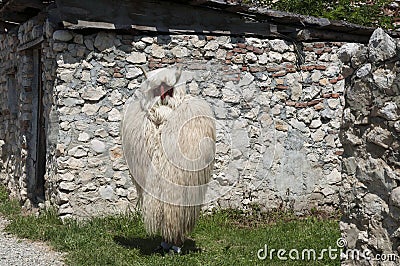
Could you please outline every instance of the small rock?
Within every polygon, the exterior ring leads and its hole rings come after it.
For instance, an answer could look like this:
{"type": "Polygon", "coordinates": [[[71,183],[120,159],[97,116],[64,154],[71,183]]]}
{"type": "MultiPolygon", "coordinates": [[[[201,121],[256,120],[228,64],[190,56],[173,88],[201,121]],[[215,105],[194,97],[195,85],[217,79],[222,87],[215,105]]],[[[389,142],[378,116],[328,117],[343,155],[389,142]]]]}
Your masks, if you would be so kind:
{"type": "Polygon", "coordinates": [[[322,123],[320,119],[315,119],[314,121],[313,119],[309,127],[313,129],[319,128],[322,124],[322,123]]]}
{"type": "Polygon", "coordinates": [[[340,60],[344,63],[349,63],[352,57],[356,54],[359,49],[360,51],[360,44],[354,43],[347,43],[345,44],[339,48],[338,52],[338,56],[340,60]]]}
{"type": "Polygon", "coordinates": [[[361,78],[366,76],[371,72],[372,66],[369,62],[368,64],[366,64],[359,69],[357,70],[356,75],[359,78],[361,78]]]}
{"type": "Polygon", "coordinates": [[[400,187],[396,187],[398,188],[393,189],[390,195],[390,200],[393,205],[400,208],[400,187]]]}
{"type": "Polygon", "coordinates": [[[133,52],[126,58],[126,62],[127,61],[131,63],[136,64],[145,63],[147,61],[146,56],[144,53],[137,52],[133,52]]]}
{"type": "Polygon", "coordinates": [[[106,147],[105,143],[99,140],[95,139],[90,142],[91,144],[91,148],[97,153],[104,153],[102,152],[106,151],[106,147]]]}
{"type": "Polygon", "coordinates": [[[286,131],[284,132],[288,131],[289,125],[285,122],[282,120],[275,120],[275,128],[280,131],[286,131]]]}
{"type": "Polygon", "coordinates": [[[73,39],[73,36],[69,31],[65,30],[58,30],[53,33],[53,39],[57,41],[67,42],[73,39]]]}
{"type": "Polygon", "coordinates": [[[84,146],[77,146],[72,148],[68,151],[68,155],[72,156],[76,158],[79,158],[87,156],[87,151],[82,147],[84,146]]]}
{"type": "Polygon", "coordinates": [[[317,129],[316,132],[311,133],[311,138],[312,138],[314,142],[319,142],[323,140],[325,136],[325,132],[321,129],[317,129]]]}
{"type": "Polygon", "coordinates": [[[255,79],[253,75],[249,73],[246,73],[241,80],[240,80],[238,85],[241,87],[243,86],[247,86],[251,84],[254,80],[255,79]]]}
{"type": "Polygon", "coordinates": [[[327,175],[326,179],[328,182],[328,184],[335,184],[339,183],[342,179],[341,174],[336,168],[334,168],[331,173],[327,175]]]}
{"type": "Polygon", "coordinates": [[[121,115],[118,109],[114,108],[108,113],[108,120],[112,122],[116,122],[121,120],[121,115]]]}
{"type": "Polygon", "coordinates": [[[154,38],[152,37],[144,37],[140,40],[143,42],[148,44],[152,44],[154,42],[154,38]]]}
{"type": "Polygon", "coordinates": [[[204,87],[203,94],[203,95],[213,97],[219,97],[220,93],[220,92],[216,85],[212,84],[209,84],[205,89],[204,87]]]}
{"type": "Polygon", "coordinates": [[[278,40],[270,40],[269,42],[272,50],[277,52],[282,53],[290,50],[290,48],[287,43],[283,40],[276,39],[278,40]]]}
{"type": "Polygon", "coordinates": [[[102,87],[97,87],[95,88],[91,86],[87,87],[86,87],[81,95],[82,98],[86,100],[94,101],[98,101],[99,100],[105,95],[106,95],[106,91],[104,91],[102,87]]]}
{"type": "Polygon", "coordinates": [[[185,57],[189,55],[189,52],[187,48],[185,47],[181,47],[177,46],[173,48],[172,47],[171,51],[174,56],[178,58],[180,58],[185,57]]]}
{"type": "Polygon", "coordinates": [[[85,132],[81,132],[83,133],[80,133],[78,137],[78,141],[86,142],[87,141],[90,139],[90,135],[85,132]]]}
{"type": "Polygon", "coordinates": [[[98,50],[103,51],[114,46],[115,35],[112,33],[101,31],[97,34],[97,35],[94,42],[94,48],[95,46],[98,50]]]}
{"type": "Polygon", "coordinates": [[[151,55],[156,58],[164,58],[165,56],[165,52],[164,48],[156,44],[152,44],[151,49],[151,55]]]}
{"type": "Polygon", "coordinates": [[[328,99],[327,102],[328,106],[332,109],[336,109],[339,105],[340,104],[340,100],[338,99],[328,99]]]}
{"type": "Polygon", "coordinates": [[[107,200],[113,200],[115,197],[114,191],[112,187],[108,185],[109,186],[105,186],[101,187],[100,186],[99,193],[102,199],[107,200]]]}
{"type": "Polygon", "coordinates": [[[383,107],[378,110],[378,115],[388,120],[394,121],[399,119],[398,108],[395,102],[386,102],[383,107]]]}
{"type": "Polygon", "coordinates": [[[84,104],[84,106],[82,108],[82,112],[86,114],[87,115],[92,115],[96,114],[99,109],[99,106],[95,104],[84,104]]]}
{"type": "Polygon", "coordinates": [[[127,67],[126,69],[126,73],[125,77],[129,79],[133,79],[138,77],[139,76],[143,74],[143,72],[140,68],[134,67],[127,67]]]}
{"type": "Polygon", "coordinates": [[[75,183],[71,182],[66,182],[64,181],[59,184],[59,189],[65,191],[74,191],[76,187],[75,183]]]}
{"type": "Polygon", "coordinates": [[[386,149],[389,148],[390,143],[391,145],[392,139],[391,132],[387,130],[380,127],[376,127],[371,130],[371,131],[367,133],[367,141],[371,143],[373,143],[386,149]]]}
{"type": "Polygon", "coordinates": [[[209,42],[205,45],[204,49],[207,50],[216,51],[218,49],[219,45],[217,41],[214,40],[209,42]]]}

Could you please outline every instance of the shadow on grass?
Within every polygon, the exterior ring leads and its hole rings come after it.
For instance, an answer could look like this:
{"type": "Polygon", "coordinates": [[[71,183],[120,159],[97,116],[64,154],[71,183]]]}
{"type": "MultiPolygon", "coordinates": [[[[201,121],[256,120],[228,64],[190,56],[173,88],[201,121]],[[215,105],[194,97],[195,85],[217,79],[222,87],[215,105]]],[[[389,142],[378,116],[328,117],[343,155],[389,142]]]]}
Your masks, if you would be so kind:
{"type": "MultiPolygon", "coordinates": [[[[114,236],[114,242],[126,248],[133,249],[138,249],[142,255],[152,255],[160,252],[155,250],[160,246],[162,239],[161,237],[134,238],[129,238],[118,236],[114,236]]],[[[182,256],[191,253],[195,253],[203,251],[196,246],[195,240],[190,239],[186,239],[182,247],[182,256]]]]}

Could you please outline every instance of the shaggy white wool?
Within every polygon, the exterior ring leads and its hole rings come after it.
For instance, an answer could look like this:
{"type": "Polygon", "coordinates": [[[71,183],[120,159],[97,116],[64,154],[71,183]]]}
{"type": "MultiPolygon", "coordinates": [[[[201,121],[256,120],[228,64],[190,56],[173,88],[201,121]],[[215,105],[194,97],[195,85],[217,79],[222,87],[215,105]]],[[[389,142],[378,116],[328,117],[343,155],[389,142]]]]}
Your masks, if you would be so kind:
{"type": "Polygon", "coordinates": [[[172,243],[182,244],[186,235],[193,229],[203,203],[206,190],[206,185],[211,178],[214,160],[216,132],[213,113],[208,103],[201,99],[186,94],[186,84],[181,78],[181,71],[174,68],[163,68],[148,73],[148,78],[141,86],[142,95],[139,99],[128,101],[126,105],[122,122],[122,144],[125,158],[137,189],[146,229],[149,234],[161,234],[165,241],[172,243]],[[162,100],[160,96],[154,96],[153,91],[163,83],[174,88],[173,97],[167,96],[162,100]]]}

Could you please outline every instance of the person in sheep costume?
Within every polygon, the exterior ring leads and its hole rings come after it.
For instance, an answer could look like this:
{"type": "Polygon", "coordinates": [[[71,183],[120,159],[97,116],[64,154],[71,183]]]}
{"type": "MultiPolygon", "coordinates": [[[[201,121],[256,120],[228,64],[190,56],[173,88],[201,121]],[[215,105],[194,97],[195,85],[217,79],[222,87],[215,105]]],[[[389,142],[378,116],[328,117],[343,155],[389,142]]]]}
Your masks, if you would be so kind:
{"type": "Polygon", "coordinates": [[[161,234],[163,241],[160,247],[163,251],[180,253],[186,235],[192,231],[199,216],[202,205],[204,201],[207,185],[211,178],[214,163],[216,132],[214,115],[208,103],[204,100],[186,93],[186,85],[187,75],[179,69],[170,67],[155,70],[146,74],[146,79],[141,85],[138,97],[133,97],[126,103],[122,121],[122,144],[124,155],[138,193],[139,202],[146,230],[150,235],[161,234]]]}

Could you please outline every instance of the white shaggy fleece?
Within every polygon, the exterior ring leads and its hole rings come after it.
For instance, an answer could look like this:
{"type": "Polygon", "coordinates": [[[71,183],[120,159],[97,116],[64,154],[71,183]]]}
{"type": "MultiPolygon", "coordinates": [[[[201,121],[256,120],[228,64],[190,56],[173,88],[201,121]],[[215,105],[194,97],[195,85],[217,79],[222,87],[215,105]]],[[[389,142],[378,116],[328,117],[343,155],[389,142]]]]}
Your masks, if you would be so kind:
{"type": "Polygon", "coordinates": [[[125,158],[137,189],[146,229],[149,234],[161,234],[165,241],[176,244],[183,244],[186,235],[192,231],[199,214],[204,198],[207,184],[211,177],[214,163],[216,133],[214,115],[208,103],[202,99],[186,94],[186,83],[180,69],[172,68],[163,68],[147,73],[147,80],[142,83],[139,98],[126,102],[122,123],[122,144],[125,158]],[[164,88],[173,88],[172,98],[169,94],[161,98],[160,86],[164,88]]]}

